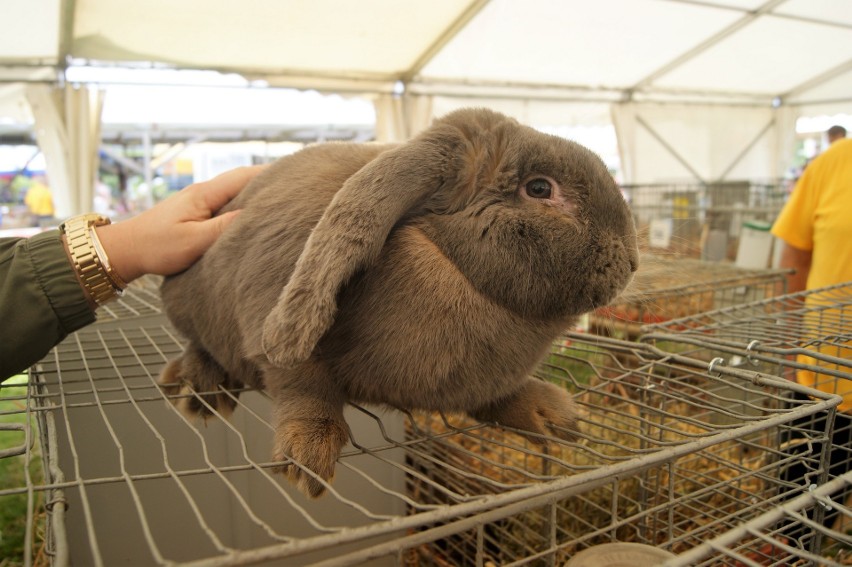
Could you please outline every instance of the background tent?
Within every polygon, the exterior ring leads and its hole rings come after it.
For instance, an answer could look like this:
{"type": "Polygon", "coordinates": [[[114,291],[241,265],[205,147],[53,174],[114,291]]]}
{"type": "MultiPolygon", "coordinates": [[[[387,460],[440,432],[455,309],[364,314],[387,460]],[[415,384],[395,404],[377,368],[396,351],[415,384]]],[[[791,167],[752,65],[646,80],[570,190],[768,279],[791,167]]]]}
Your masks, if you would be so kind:
{"type": "MultiPolygon", "coordinates": [[[[4,23],[0,49],[0,117],[21,112],[21,99],[45,98],[17,85],[63,85],[66,68],[87,64],[207,69],[240,74],[268,85],[373,97],[376,110],[376,134],[381,139],[403,139],[427,124],[432,117],[457,106],[483,104],[502,109],[529,123],[572,126],[613,124],[617,130],[624,182],[643,183],[682,179],[706,183],[729,179],[765,179],[781,177],[791,163],[795,119],[800,115],[848,113],[852,99],[852,3],[842,0],[445,0],[400,2],[396,0],[247,0],[238,4],[224,0],[27,0],[0,0],[4,23]]],[[[96,120],[97,94],[83,94],[72,104],[67,85],[64,95],[55,95],[54,119],[36,118],[38,130],[77,144],[80,132],[96,132],[96,120]]],[[[83,147],[69,161],[81,159],[83,147]]]]}

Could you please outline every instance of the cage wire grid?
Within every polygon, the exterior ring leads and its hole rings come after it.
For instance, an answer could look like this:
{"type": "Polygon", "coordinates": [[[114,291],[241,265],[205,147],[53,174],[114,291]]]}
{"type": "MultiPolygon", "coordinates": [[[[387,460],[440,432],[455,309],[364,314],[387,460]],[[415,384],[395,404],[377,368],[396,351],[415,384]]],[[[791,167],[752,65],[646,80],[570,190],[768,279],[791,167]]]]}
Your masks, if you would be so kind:
{"type": "MultiPolygon", "coordinates": [[[[767,371],[830,392],[844,395],[847,400],[852,392],[852,281],[826,287],[789,294],[699,314],[645,327],[642,340],[663,349],[680,352],[699,359],[715,359],[718,363],[767,371]]],[[[831,532],[824,538],[842,541],[845,545],[840,552],[843,561],[829,564],[852,564],[852,523],[849,510],[852,505],[852,491],[846,471],[852,471],[852,423],[848,406],[842,406],[833,425],[829,477],[843,476],[844,481],[834,479],[835,528],[822,526],[806,518],[802,520],[817,538],[824,532],[831,532]]]]}
{"type": "Polygon", "coordinates": [[[689,315],[669,321],[645,326],[642,331],[643,341],[659,344],[679,345],[681,351],[707,358],[709,351],[730,355],[729,363],[740,364],[747,362],[755,366],[765,362],[786,369],[800,369],[818,373],[825,381],[836,378],[852,379],[852,281],[822,288],[779,296],[689,315]]]}
{"type": "Polygon", "coordinates": [[[619,338],[638,337],[644,325],[665,322],[721,308],[739,305],[773,297],[785,291],[787,270],[743,268],[730,264],[715,263],[692,259],[669,257],[653,254],[643,254],[640,263],[642,267],[627,290],[610,305],[594,310],[588,317],[588,329],[596,333],[619,338]]]}
{"type": "MultiPolygon", "coordinates": [[[[514,516],[499,524],[488,524],[494,545],[502,545],[499,565],[528,565],[533,558],[565,559],[583,547],[607,541],[636,541],[680,551],[703,542],[711,536],[736,527],[758,508],[770,509],[801,488],[791,485],[789,479],[781,480],[779,473],[794,460],[805,459],[811,469],[798,481],[819,479],[824,474],[823,453],[819,449],[809,454],[787,455],[773,449],[778,445],[765,437],[760,444],[745,437],[733,453],[698,450],[673,462],[667,483],[659,483],[660,469],[636,475],[637,487],[630,487],[624,478],[603,498],[611,507],[604,522],[583,521],[602,510],[600,491],[588,491],[574,495],[571,500],[557,503],[549,513],[545,508],[514,516]],[[507,551],[507,542],[511,542],[513,535],[523,531],[527,538],[531,526],[558,531],[560,543],[554,556],[554,547],[548,547],[546,538],[538,537],[538,554],[527,549],[507,551]],[[742,484],[749,476],[750,470],[768,489],[761,493],[752,487],[743,489],[742,484]],[[624,517],[616,510],[637,506],[637,500],[643,507],[635,515],[624,517]],[[733,454],[738,454],[739,469],[735,472],[731,470],[733,454]],[[638,491],[642,496],[635,501],[624,495],[638,491]],[[656,509],[648,504],[653,501],[660,505],[656,509]],[[738,491],[735,495],[730,492],[735,485],[738,491]]],[[[724,379],[713,384],[703,383],[700,397],[714,391],[726,403],[751,405],[763,396],[759,393],[739,391],[732,396],[724,379]]],[[[472,535],[466,540],[458,538],[437,542],[445,548],[452,546],[457,558],[472,557],[472,535]]],[[[817,549],[812,537],[795,540],[791,549],[817,549]]],[[[795,427],[781,432],[781,438],[790,438],[795,428],[801,433],[803,425],[800,421],[795,427]]],[[[754,556],[768,559],[761,545],[755,540],[754,556]]],[[[619,424],[615,429],[620,435],[629,434],[630,428],[619,424]]],[[[621,388],[626,375],[608,385],[621,388]]],[[[631,404],[636,404],[636,396],[627,396],[631,404]]],[[[690,411],[680,411],[679,420],[690,411]]],[[[611,465],[604,468],[617,475],[611,465]]],[[[451,561],[444,563],[439,561],[434,564],[458,564],[451,561]]],[[[561,564],[560,560],[540,563],[561,564]]],[[[629,351],[631,343],[621,343],[629,351]]],[[[818,439],[812,438],[808,442],[818,444],[818,439]]],[[[797,556],[786,555],[785,561],[797,556]]]]}
{"type": "MultiPolygon", "coordinates": [[[[780,470],[793,458],[777,450],[777,439],[792,428],[813,448],[794,457],[806,465],[810,481],[824,476],[825,429],[803,425],[804,416],[831,416],[840,398],[807,390],[780,378],[734,368],[709,369],[706,362],[660,351],[653,346],[574,333],[557,342],[536,375],[572,390],[581,408],[580,433],[572,443],[553,438],[541,446],[509,431],[450,415],[409,414],[352,406],[346,412],[354,435],[338,463],[337,477],[321,500],[308,501],[272,471],[270,401],[261,391],[222,391],[238,404],[232,419],[192,423],[175,410],[155,382],[162,365],[182,350],[182,342],[162,315],[111,320],[74,333],[31,371],[23,412],[36,418],[45,472],[43,482],[28,476],[22,486],[0,490],[0,498],[24,494],[28,499],[27,540],[35,533],[39,506],[45,509],[44,547],[53,564],[141,564],[232,565],[273,561],[277,564],[556,565],[580,549],[611,540],[639,541],[681,552],[762,514],[804,488],[804,484],[781,480],[780,470]],[[794,391],[810,395],[792,402],[787,397],[794,391]]],[[[24,426],[23,457],[32,458],[36,430],[24,426]]],[[[24,564],[38,562],[29,549],[24,564]]],[[[202,391],[190,394],[206,405],[202,391]]]]}
{"type": "Polygon", "coordinates": [[[622,185],[622,190],[632,210],[638,234],[644,241],[653,232],[655,223],[662,222],[668,224],[669,237],[665,243],[658,243],[656,247],[668,254],[719,261],[725,259],[734,260],[744,220],[771,221],[777,217],[787,199],[788,188],[778,183],[762,183],[741,181],[704,184],[656,184],[622,185]]]}
{"type": "MultiPolygon", "coordinates": [[[[827,287],[779,296],[682,318],[644,328],[643,341],[703,359],[716,358],[720,363],[766,371],[823,390],[849,397],[852,393],[852,281],[827,287]]],[[[843,441],[834,450],[847,452],[848,469],[852,470],[852,447],[843,441]]],[[[837,435],[843,435],[841,429],[852,430],[852,420],[839,420],[837,435]]],[[[851,408],[845,405],[841,409],[848,414],[851,408]]],[[[850,430],[847,438],[852,439],[850,430]]]]}
{"type": "Polygon", "coordinates": [[[780,504],[771,510],[670,560],[664,562],[661,567],[710,567],[725,562],[734,562],[738,565],[775,565],[779,566],[796,565],[818,565],[822,567],[839,567],[852,564],[852,536],[841,531],[845,526],[852,529],[852,507],[835,497],[852,489],[852,471],[830,480],[820,487],[814,486],[798,496],[780,504]],[[837,553],[833,558],[790,546],[788,536],[792,526],[808,529],[816,542],[816,546],[821,548],[824,540],[839,542],[837,553]],[[836,526],[825,526],[814,520],[812,510],[835,509],[840,517],[836,526]],[[761,556],[756,555],[746,542],[760,542],[761,556]],[[840,548],[843,543],[846,547],[840,548]]]}
{"type": "Polygon", "coordinates": [[[125,319],[133,317],[159,314],[163,312],[159,292],[159,288],[163,277],[150,275],[146,275],[133,281],[119,298],[100,307],[97,312],[97,323],[125,319]]]}

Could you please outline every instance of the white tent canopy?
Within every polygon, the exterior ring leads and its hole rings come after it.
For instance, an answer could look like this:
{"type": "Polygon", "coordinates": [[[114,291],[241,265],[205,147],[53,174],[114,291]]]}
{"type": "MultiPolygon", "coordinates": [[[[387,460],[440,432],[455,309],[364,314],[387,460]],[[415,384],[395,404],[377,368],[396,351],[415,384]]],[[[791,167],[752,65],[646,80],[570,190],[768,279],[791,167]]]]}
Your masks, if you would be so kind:
{"type": "Polygon", "coordinates": [[[377,0],[247,0],[238,3],[225,0],[0,0],[5,27],[0,39],[0,85],[0,100],[14,101],[14,83],[56,82],[68,64],[149,65],[232,72],[273,85],[375,97],[378,135],[384,139],[405,138],[427,123],[431,117],[455,106],[482,104],[501,108],[526,122],[555,125],[615,124],[626,182],[648,182],[677,178],[711,181],[726,178],[772,178],[782,174],[792,153],[793,125],[799,115],[849,113],[852,106],[852,3],[847,0],[377,0]]]}

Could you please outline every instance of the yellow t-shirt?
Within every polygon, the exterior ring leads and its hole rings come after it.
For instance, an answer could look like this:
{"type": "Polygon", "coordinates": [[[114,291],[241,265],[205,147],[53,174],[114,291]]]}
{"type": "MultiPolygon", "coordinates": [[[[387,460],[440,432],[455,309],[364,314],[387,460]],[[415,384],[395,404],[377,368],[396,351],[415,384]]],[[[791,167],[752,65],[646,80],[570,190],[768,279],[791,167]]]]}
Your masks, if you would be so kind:
{"type": "MultiPolygon", "coordinates": [[[[845,139],[836,142],[808,165],[795,187],[787,203],[772,228],[772,233],[797,248],[812,251],[812,259],[807,284],[809,290],[840,283],[852,281],[852,139],[845,139]]],[[[852,381],[806,370],[799,370],[796,378],[801,384],[845,396],[840,410],[852,413],[852,381]]],[[[852,344],[839,342],[819,347],[820,353],[852,361],[852,344]]],[[[831,330],[822,327],[814,314],[808,314],[803,322],[804,334],[811,335],[813,339],[823,339],[831,330]]],[[[799,362],[824,366],[830,364],[800,355],[799,362]]],[[[834,313],[822,312],[823,320],[840,320],[841,313],[834,313]]],[[[809,308],[820,304],[820,297],[811,296],[807,299],[809,308]]],[[[849,372],[849,366],[835,365],[836,370],[849,372]]],[[[846,321],[850,314],[846,313],[846,321]]]]}

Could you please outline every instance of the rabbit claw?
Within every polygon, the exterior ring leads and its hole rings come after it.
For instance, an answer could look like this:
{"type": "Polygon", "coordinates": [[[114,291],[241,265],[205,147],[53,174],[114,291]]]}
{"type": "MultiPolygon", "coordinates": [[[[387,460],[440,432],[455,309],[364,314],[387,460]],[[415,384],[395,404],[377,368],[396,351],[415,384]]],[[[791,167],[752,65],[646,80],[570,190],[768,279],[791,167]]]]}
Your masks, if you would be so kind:
{"type": "Polygon", "coordinates": [[[170,361],[163,370],[158,379],[158,385],[171,404],[181,413],[189,419],[201,418],[206,424],[208,419],[217,415],[227,419],[231,416],[237,404],[236,399],[239,393],[230,395],[224,391],[228,386],[234,386],[225,372],[207,355],[197,347],[189,346],[183,355],[170,361]]]}
{"type": "Polygon", "coordinates": [[[342,448],[349,439],[348,427],[334,418],[321,417],[288,421],[280,426],[276,434],[273,460],[286,462],[275,471],[287,475],[290,482],[295,484],[304,494],[316,499],[324,493],[329,482],[333,479],[336,461],[342,448]]]}
{"type": "Polygon", "coordinates": [[[472,416],[483,421],[493,422],[500,426],[510,427],[534,443],[545,444],[546,440],[541,437],[554,437],[567,441],[575,439],[577,428],[577,410],[574,402],[567,391],[553,384],[535,379],[529,379],[522,388],[514,395],[473,412],[472,416]]]}

